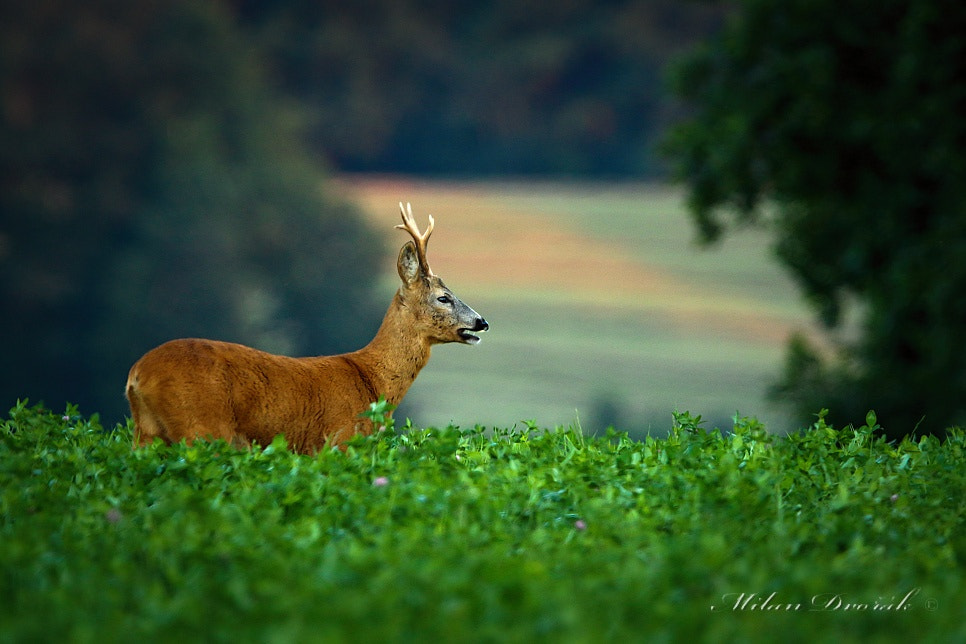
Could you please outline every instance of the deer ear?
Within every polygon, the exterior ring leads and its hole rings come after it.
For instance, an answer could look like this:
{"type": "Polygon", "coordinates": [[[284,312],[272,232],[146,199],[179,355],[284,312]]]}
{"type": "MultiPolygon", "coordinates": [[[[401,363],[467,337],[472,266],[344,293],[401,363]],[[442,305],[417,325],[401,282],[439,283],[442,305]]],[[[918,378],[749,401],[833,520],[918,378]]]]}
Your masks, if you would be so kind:
{"type": "Polygon", "coordinates": [[[397,263],[397,269],[400,277],[405,285],[409,285],[413,283],[420,277],[421,271],[417,250],[413,242],[407,242],[401,249],[397,263]]]}

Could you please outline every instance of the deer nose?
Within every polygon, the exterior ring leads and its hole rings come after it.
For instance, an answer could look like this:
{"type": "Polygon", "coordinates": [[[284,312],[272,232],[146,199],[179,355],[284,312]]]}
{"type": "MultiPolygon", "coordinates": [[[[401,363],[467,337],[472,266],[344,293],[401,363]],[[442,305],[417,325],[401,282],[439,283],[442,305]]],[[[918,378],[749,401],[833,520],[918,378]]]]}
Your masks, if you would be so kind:
{"type": "Polygon", "coordinates": [[[475,325],[472,330],[475,331],[487,331],[489,328],[489,326],[485,319],[481,317],[477,319],[475,325]]]}

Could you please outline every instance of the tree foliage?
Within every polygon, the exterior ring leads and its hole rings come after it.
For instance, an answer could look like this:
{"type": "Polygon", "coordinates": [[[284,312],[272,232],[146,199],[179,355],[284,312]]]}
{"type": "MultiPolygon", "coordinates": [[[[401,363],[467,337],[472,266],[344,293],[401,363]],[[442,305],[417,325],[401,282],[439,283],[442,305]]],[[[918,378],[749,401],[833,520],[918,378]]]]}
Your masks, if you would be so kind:
{"type": "Polygon", "coordinates": [[[841,326],[850,303],[859,313],[860,338],[840,342],[836,357],[827,357],[800,337],[792,342],[785,379],[775,391],[804,412],[828,404],[839,419],[874,407],[891,433],[941,429],[966,420],[966,351],[960,337],[966,326],[966,123],[966,38],[966,5],[952,0],[890,0],[873,4],[827,0],[745,0],[725,30],[676,69],[675,86],[694,111],[669,137],[668,147],[689,190],[690,205],[704,240],[716,240],[726,228],[751,223],[771,225],[778,236],[777,250],[830,330],[841,326]]]}
{"type": "Polygon", "coordinates": [[[301,111],[269,90],[257,57],[223,7],[209,2],[50,1],[34,3],[5,3],[0,11],[0,296],[5,310],[0,319],[0,398],[10,403],[21,395],[58,405],[68,398],[115,418],[125,410],[122,392],[127,369],[140,354],[163,340],[186,335],[206,335],[297,353],[355,348],[379,321],[369,291],[376,274],[379,244],[354,211],[322,193],[321,172],[300,144],[301,111]]]}
{"type": "Polygon", "coordinates": [[[315,145],[337,166],[346,170],[464,175],[495,174],[541,174],[653,176],[662,170],[654,144],[673,107],[663,84],[663,70],[670,57],[719,24],[720,10],[707,4],[669,0],[573,0],[561,3],[524,3],[502,0],[456,3],[445,0],[367,0],[340,4],[303,0],[233,0],[240,19],[268,53],[273,79],[312,108],[315,145]]]}

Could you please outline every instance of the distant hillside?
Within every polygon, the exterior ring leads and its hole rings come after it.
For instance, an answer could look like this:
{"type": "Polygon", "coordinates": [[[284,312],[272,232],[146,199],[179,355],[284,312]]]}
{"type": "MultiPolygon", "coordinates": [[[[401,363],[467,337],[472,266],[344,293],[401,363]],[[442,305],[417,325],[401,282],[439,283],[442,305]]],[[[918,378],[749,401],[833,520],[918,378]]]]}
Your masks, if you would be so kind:
{"type": "Polygon", "coordinates": [[[400,0],[340,3],[233,1],[240,21],[262,49],[274,81],[303,105],[317,149],[342,171],[396,172],[453,176],[543,174],[645,177],[661,173],[654,144],[678,108],[670,99],[664,83],[665,67],[674,56],[717,29],[724,9],[715,3],[654,0],[517,3],[498,0],[464,3],[400,0]]]}
{"type": "Polygon", "coordinates": [[[664,429],[673,410],[688,410],[726,426],[735,412],[759,416],[777,430],[792,421],[766,401],[766,389],[780,371],[785,340],[794,331],[812,329],[810,317],[789,281],[774,262],[762,231],[736,237],[715,251],[695,248],[681,197],[675,190],[647,184],[569,183],[450,182],[362,176],[336,181],[337,192],[360,205],[374,228],[384,230],[389,247],[383,261],[385,301],[396,287],[395,254],[405,237],[391,228],[398,220],[398,201],[410,200],[420,221],[432,213],[437,224],[429,249],[432,266],[458,295],[488,319],[492,327],[480,347],[441,346],[418,378],[399,413],[419,423],[506,426],[531,418],[548,425],[579,423],[591,433],[614,423],[631,432],[664,429]]]}

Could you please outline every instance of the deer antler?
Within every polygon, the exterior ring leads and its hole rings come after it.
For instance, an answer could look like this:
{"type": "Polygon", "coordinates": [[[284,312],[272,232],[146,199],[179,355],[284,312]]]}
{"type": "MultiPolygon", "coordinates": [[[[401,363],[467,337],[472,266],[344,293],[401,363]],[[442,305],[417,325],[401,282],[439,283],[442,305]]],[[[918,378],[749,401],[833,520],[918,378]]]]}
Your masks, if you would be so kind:
{"type": "Polygon", "coordinates": [[[418,258],[422,269],[426,276],[432,276],[433,274],[428,261],[426,251],[429,238],[433,230],[434,222],[432,215],[428,216],[429,220],[429,224],[424,233],[420,233],[412,212],[411,204],[407,202],[405,208],[401,201],[399,204],[401,212],[403,223],[395,226],[396,228],[404,230],[412,236],[416,246],[418,258]]]}

